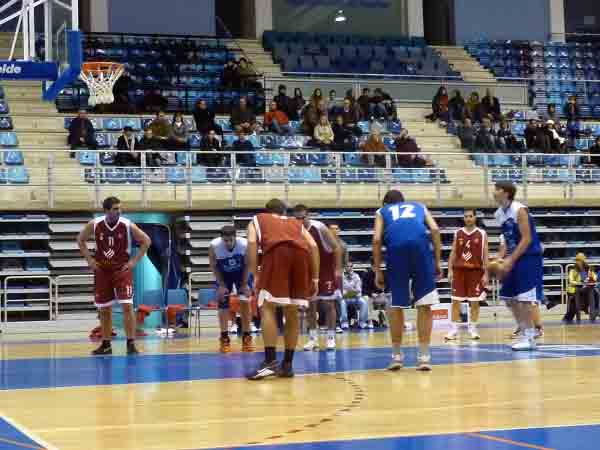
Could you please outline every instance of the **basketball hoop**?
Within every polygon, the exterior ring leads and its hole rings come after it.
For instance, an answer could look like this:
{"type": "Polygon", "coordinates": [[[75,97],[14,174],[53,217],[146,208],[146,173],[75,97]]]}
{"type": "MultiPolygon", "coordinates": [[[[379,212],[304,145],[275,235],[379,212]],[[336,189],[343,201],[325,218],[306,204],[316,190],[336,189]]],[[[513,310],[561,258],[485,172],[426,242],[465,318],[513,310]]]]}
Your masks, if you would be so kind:
{"type": "Polygon", "coordinates": [[[86,84],[89,90],[89,96],[88,103],[91,107],[97,104],[109,104],[114,102],[114,98],[112,90],[115,83],[122,74],[124,70],[123,64],[110,62],[86,62],[82,64],[82,70],[80,77],[86,84]]]}

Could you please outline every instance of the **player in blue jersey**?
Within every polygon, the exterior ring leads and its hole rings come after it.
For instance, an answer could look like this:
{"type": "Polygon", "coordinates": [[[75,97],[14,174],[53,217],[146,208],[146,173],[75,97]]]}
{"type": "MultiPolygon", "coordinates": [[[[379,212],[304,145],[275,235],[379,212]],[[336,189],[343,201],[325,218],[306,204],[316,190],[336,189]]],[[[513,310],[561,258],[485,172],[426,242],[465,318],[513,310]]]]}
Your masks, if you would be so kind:
{"type": "Polygon", "coordinates": [[[498,182],[495,186],[494,197],[499,206],[495,214],[495,218],[500,226],[506,250],[506,255],[503,261],[501,277],[502,285],[500,292],[500,299],[505,301],[512,312],[522,333],[519,340],[512,346],[512,350],[532,350],[536,348],[535,339],[536,334],[534,321],[535,305],[542,301],[543,283],[543,250],[536,229],[534,221],[526,206],[514,200],[516,192],[516,186],[510,182],[498,182]]]}
{"type": "Polygon", "coordinates": [[[219,324],[221,333],[220,338],[220,349],[221,353],[227,353],[231,350],[228,332],[228,322],[230,315],[229,300],[231,294],[237,293],[240,301],[240,310],[242,321],[242,351],[250,353],[254,350],[250,333],[251,310],[250,303],[250,291],[248,285],[248,273],[245,260],[247,249],[247,239],[236,236],[236,229],[229,224],[221,229],[221,237],[214,239],[211,243],[209,249],[209,262],[216,280],[219,324]]]}
{"type": "Polygon", "coordinates": [[[403,365],[404,357],[401,348],[404,325],[403,309],[413,306],[417,307],[417,325],[419,344],[419,352],[417,360],[417,370],[427,371],[431,369],[431,358],[429,348],[432,329],[432,315],[431,306],[440,302],[436,287],[436,277],[441,276],[441,241],[439,229],[435,221],[425,206],[416,202],[405,202],[403,194],[395,189],[386,193],[383,202],[383,207],[376,212],[373,242],[373,269],[376,275],[376,286],[384,290],[384,275],[381,268],[382,259],[382,246],[386,245],[386,278],[392,294],[392,300],[389,312],[390,330],[392,340],[393,354],[388,370],[399,370],[403,365]]]}

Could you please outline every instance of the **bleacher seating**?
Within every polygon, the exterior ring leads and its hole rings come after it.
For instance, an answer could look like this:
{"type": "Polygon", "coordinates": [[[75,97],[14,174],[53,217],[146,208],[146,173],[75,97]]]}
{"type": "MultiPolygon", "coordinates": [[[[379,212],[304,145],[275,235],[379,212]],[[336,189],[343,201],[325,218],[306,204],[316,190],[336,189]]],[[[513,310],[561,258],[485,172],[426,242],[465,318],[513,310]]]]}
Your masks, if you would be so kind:
{"type": "Polygon", "coordinates": [[[280,63],[284,72],[310,72],[337,75],[351,73],[390,75],[404,75],[408,77],[460,77],[459,73],[452,71],[447,62],[432,48],[427,46],[422,38],[380,38],[356,35],[307,33],[297,33],[268,31],[263,34],[263,45],[265,49],[272,52],[275,62],[280,63]]]}
{"type": "MultiPolygon", "coordinates": [[[[27,168],[23,166],[24,162],[24,154],[16,148],[19,144],[17,134],[12,130],[13,126],[11,117],[7,115],[2,115],[0,118],[0,165],[5,165],[9,167],[0,167],[0,184],[25,184],[29,183],[29,174],[27,168]]],[[[4,90],[0,85],[0,114],[4,114],[8,114],[9,110],[8,106],[4,99],[4,90]]]]}
{"type": "MultiPolygon", "coordinates": [[[[209,106],[220,112],[229,111],[231,105],[243,95],[258,109],[264,109],[264,96],[255,89],[224,89],[222,85],[222,76],[223,66],[227,61],[236,59],[236,49],[232,48],[219,38],[210,38],[190,37],[185,39],[163,36],[91,33],[84,35],[83,49],[85,61],[110,61],[123,63],[130,74],[132,84],[129,94],[131,104],[139,104],[148,89],[158,89],[168,101],[168,111],[191,111],[197,99],[201,97],[206,100],[209,106]]],[[[88,92],[86,86],[78,80],[75,84],[63,90],[56,99],[56,104],[59,111],[71,111],[87,106],[88,92]]]]}

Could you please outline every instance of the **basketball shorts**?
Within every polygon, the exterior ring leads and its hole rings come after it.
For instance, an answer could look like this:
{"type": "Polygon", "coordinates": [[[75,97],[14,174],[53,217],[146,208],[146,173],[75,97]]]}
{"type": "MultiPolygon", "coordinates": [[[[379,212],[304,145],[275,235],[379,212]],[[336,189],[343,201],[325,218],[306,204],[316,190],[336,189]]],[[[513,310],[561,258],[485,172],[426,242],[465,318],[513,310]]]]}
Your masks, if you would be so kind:
{"type": "Polygon", "coordinates": [[[317,300],[336,300],[341,298],[341,280],[336,280],[335,275],[330,276],[329,274],[325,275],[321,274],[319,281],[319,291],[317,295],[317,300]]]}
{"type": "Polygon", "coordinates": [[[427,239],[420,241],[408,241],[399,246],[387,248],[386,255],[386,280],[392,295],[391,307],[406,308],[413,306],[433,305],[440,302],[436,287],[434,258],[430,243],[427,239]]]}
{"type": "Polygon", "coordinates": [[[308,302],[311,292],[311,282],[310,255],[307,251],[288,242],[284,242],[271,249],[262,259],[261,271],[257,288],[258,294],[258,303],[260,307],[265,301],[285,305],[308,306],[308,302]]]}
{"type": "Polygon", "coordinates": [[[133,275],[131,270],[124,271],[120,270],[104,269],[99,269],[94,272],[95,280],[95,306],[100,309],[112,306],[116,302],[123,304],[133,304],[133,275]]]}
{"type": "MultiPolygon", "coordinates": [[[[238,297],[241,302],[247,302],[250,300],[247,296],[239,294],[239,290],[242,283],[243,274],[239,273],[233,274],[229,273],[223,275],[225,286],[229,294],[235,291],[238,292],[238,297]]],[[[230,305],[230,295],[225,295],[217,299],[218,309],[229,309],[230,305]]],[[[218,284],[215,283],[215,288],[218,288],[218,284]]]]}
{"type": "Polygon", "coordinates": [[[481,269],[471,269],[457,268],[453,270],[452,289],[452,301],[464,301],[477,302],[485,300],[486,295],[481,282],[485,271],[481,269]]]}
{"type": "Polygon", "coordinates": [[[522,302],[540,303],[543,302],[543,259],[541,255],[524,255],[519,258],[514,265],[511,271],[504,277],[500,291],[500,299],[505,301],[510,300],[516,300],[522,302]]]}

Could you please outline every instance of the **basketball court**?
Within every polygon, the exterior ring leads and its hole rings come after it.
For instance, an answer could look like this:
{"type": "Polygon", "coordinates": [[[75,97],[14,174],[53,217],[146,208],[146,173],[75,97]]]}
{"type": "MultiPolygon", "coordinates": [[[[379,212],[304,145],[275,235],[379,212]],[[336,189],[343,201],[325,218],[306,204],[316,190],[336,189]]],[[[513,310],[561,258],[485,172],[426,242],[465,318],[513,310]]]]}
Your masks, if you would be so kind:
{"type": "Polygon", "coordinates": [[[388,335],[385,331],[357,332],[342,335],[337,352],[296,352],[296,378],[248,382],[243,375],[262,359],[262,353],[244,354],[236,352],[240,344],[233,338],[233,354],[217,354],[217,336],[183,337],[172,339],[149,338],[139,342],[144,354],[131,358],[124,356],[124,341],[116,341],[114,357],[88,357],[93,344],[83,337],[66,336],[62,338],[18,335],[5,336],[2,343],[0,448],[119,449],[165,449],[244,448],[259,445],[265,448],[382,449],[570,449],[589,450],[597,448],[596,440],[600,432],[600,398],[595,387],[599,373],[600,346],[592,345],[600,336],[598,326],[588,325],[566,327],[550,323],[537,351],[516,353],[509,349],[511,327],[492,324],[481,328],[482,340],[476,343],[464,338],[451,344],[443,344],[443,330],[435,331],[432,353],[434,370],[428,374],[415,371],[415,332],[409,332],[405,350],[408,367],[394,374],[384,370],[390,356],[388,335]]]}

